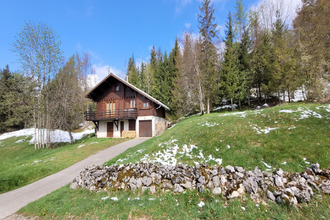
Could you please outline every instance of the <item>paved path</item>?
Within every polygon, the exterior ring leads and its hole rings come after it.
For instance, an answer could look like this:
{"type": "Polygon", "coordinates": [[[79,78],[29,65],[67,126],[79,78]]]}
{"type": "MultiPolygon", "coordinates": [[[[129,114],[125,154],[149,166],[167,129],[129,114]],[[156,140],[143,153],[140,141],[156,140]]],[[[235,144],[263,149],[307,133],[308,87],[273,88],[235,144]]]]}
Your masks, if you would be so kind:
{"type": "Polygon", "coordinates": [[[92,165],[100,165],[118,155],[126,150],[131,147],[133,147],[149,139],[150,138],[136,138],[114,146],[99,152],[71,166],[59,172],[44,178],[31,184],[25,186],[9,192],[0,195],[0,219],[3,219],[12,214],[16,212],[20,209],[25,206],[29,203],[36,200],[67,184],[73,180],[85,167],[92,165]]]}

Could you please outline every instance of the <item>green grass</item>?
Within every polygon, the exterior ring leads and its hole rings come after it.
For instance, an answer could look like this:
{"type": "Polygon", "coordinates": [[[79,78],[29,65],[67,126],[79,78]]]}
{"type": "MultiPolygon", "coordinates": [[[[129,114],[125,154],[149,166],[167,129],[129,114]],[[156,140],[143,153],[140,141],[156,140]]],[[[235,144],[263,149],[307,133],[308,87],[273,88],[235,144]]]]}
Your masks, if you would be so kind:
{"type": "MultiPolygon", "coordinates": [[[[171,149],[177,144],[181,153],[183,146],[192,144],[199,148],[193,150],[191,154],[193,159],[186,155],[178,153],[175,157],[178,162],[193,165],[195,161],[202,163],[207,160],[198,158],[201,149],[206,159],[210,155],[215,158],[221,158],[223,167],[228,164],[242,167],[253,170],[256,165],[263,170],[268,169],[263,162],[272,165],[272,169],[281,168],[286,171],[300,172],[309,165],[306,161],[313,163],[318,162],[324,168],[330,168],[329,150],[330,146],[330,115],[328,105],[310,104],[290,104],[267,109],[260,111],[247,111],[245,118],[238,115],[225,115],[228,113],[214,113],[202,116],[193,116],[183,120],[172,128],[167,130],[162,136],[153,138],[129,150],[109,161],[107,165],[138,162],[147,155],[150,160],[156,159],[155,153],[171,149]],[[281,109],[297,110],[298,108],[312,111],[322,115],[321,119],[314,117],[298,120],[302,113],[279,113],[281,109]],[[268,127],[277,129],[265,134],[258,134],[252,127],[257,126],[260,130],[268,127]],[[212,125],[218,124],[212,127],[201,126],[207,122],[212,125]],[[176,139],[176,142],[170,142],[176,139]]],[[[145,218],[166,219],[327,219],[330,214],[330,196],[324,194],[315,196],[309,204],[299,204],[297,208],[279,205],[269,201],[258,206],[249,198],[229,200],[209,193],[200,193],[193,191],[184,194],[164,193],[158,192],[154,195],[139,192],[105,191],[96,193],[81,189],[73,190],[66,186],[28,205],[19,212],[25,215],[41,216],[47,219],[56,218],[109,219],[145,218]],[[118,197],[119,201],[114,201],[110,199],[102,200],[105,196],[118,197]],[[201,208],[197,206],[202,200],[206,205],[201,208]],[[137,197],[141,200],[131,200],[137,197]],[[148,200],[152,197],[156,200],[148,200]]],[[[209,160],[208,164],[215,164],[215,161],[209,160]]]]}
{"type": "Polygon", "coordinates": [[[101,192],[97,193],[86,190],[71,190],[68,185],[47,196],[42,198],[36,202],[31,203],[18,212],[27,216],[31,215],[35,216],[39,216],[45,219],[51,219],[55,218],[62,219],[74,218],[79,219],[126,219],[130,218],[155,219],[327,219],[330,214],[330,197],[325,195],[315,198],[308,204],[302,204],[295,208],[270,202],[258,205],[247,197],[241,200],[237,199],[227,201],[220,196],[216,196],[210,193],[199,193],[195,191],[188,191],[184,194],[164,193],[156,193],[154,196],[147,192],[142,193],[124,192],[101,192]],[[205,205],[202,208],[197,206],[202,200],[205,205]],[[111,200],[112,197],[117,197],[118,201],[111,200]],[[108,197],[108,199],[101,199],[108,197]]]}
{"type": "Polygon", "coordinates": [[[122,142],[126,139],[103,139],[92,137],[87,137],[81,140],[77,140],[75,144],[60,144],[61,147],[49,149],[41,149],[35,150],[33,145],[29,144],[29,139],[32,137],[13,137],[0,141],[0,194],[28,184],[59,171],[99,151],[122,142]],[[78,146],[82,145],[82,141],[84,141],[84,146],[78,149],[78,146]],[[19,140],[24,140],[21,142],[15,143],[19,140]]]}
{"type": "MultiPolygon", "coordinates": [[[[139,162],[147,153],[151,160],[156,157],[151,155],[160,152],[164,152],[168,147],[159,148],[159,144],[163,144],[176,139],[180,150],[184,144],[197,146],[199,148],[192,151],[193,159],[177,154],[176,157],[177,161],[186,164],[194,165],[194,162],[202,163],[206,161],[198,158],[201,149],[206,159],[210,154],[214,158],[221,158],[223,166],[229,165],[242,166],[248,169],[254,169],[255,165],[264,170],[267,168],[263,162],[275,168],[281,168],[287,171],[299,172],[309,165],[307,162],[314,163],[318,162],[323,167],[330,167],[330,158],[329,154],[330,144],[330,114],[324,106],[316,104],[291,104],[265,109],[261,111],[247,111],[245,117],[239,115],[225,115],[229,113],[212,113],[208,115],[188,117],[176,125],[171,129],[168,129],[162,136],[148,140],[140,145],[130,149],[114,158],[106,164],[110,165],[114,163],[120,164],[123,163],[132,163],[139,162]],[[281,113],[280,110],[285,109],[297,110],[299,108],[307,108],[321,115],[321,119],[314,117],[299,120],[301,113],[281,113]],[[256,130],[252,128],[257,126],[260,130],[268,127],[277,129],[265,134],[257,134],[256,130]],[[216,126],[211,127],[203,126],[206,122],[216,126]],[[124,161],[117,161],[121,159],[124,161]]],[[[216,161],[209,161],[208,164],[216,164],[216,161]]],[[[169,146],[174,146],[174,144],[169,144],[169,146]]]]}

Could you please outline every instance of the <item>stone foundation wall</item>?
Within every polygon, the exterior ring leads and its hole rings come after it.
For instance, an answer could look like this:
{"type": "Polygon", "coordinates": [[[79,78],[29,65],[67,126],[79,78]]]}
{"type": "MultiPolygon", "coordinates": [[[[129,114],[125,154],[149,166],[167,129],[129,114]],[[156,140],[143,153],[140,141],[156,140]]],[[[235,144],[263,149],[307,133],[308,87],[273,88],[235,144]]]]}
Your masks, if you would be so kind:
{"type": "Polygon", "coordinates": [[[122,131],[122,137],[125,138],[135,138],[136,136],[136,131],[124,131],[126,130],[122,131]]]}
{"type": "Polygon", "coordinates": [[[302,173],[288,173],[280,169],[272,173],[261,171],[257,166],[254,170],[246,171],[241,167],[225,166],[227,167],[199,165],[193,167],[180,164],[176,166],[147,163],[134,164],[105,166],[92,166],[87,168],[83,171],[73,181],[70,188],[87,188],[92,191],[104,190],[108,188],[112,190],[149,190],[154,194],[157,190],[162,192],[172,191],[176,193],[181,193],[188,189],[200,192],[208,190],[217,195],[222,194],[225,198],[230,199],[249,195],[254,201],[258,203],[267,199],[279,203],[284,203],[290,205],[296,205],[297,203],[308,202],[314,195],[313,189],[318,193],[330,194],[330,169],[325,169],[321,170],[319,164],[313,164],[302,173]]]}

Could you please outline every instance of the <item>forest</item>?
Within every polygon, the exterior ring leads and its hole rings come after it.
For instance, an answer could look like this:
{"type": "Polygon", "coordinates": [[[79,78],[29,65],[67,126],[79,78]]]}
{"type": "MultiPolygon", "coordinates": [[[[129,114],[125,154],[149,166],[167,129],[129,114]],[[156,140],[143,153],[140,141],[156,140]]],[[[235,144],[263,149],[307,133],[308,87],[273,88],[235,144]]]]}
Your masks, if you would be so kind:
{"type": "MultiPolygon", "coordinates": [[[[168,53],[153,45],[149,61],[137,65],[133,55],[129,59],[126,80],[168,106],[171,110],[168,115],[173,118],[196,113],[208,113],[217,106],[224,104],[231,105],[233,111],[236,104],[239,108],[260,105],[270,101],[275,103],[290,102],[294,95],[294,91],[298,89],[303,91],[306,101],[329,102],[329,72],[330,30],[330,0],[303,0],[302,5],[292,23],[287,23],[281,7],[274,5],[265,5],[249,11],[244,7],[242,0],[236,0],[235,11],[228,13],[225,30],[225,39],[220,39],[218,25],[215,21],[215,9],[211,0],[204,0],[200,3],[198,17],[198,35],[188,32],[182,33],[182,39],[176,38],[174,48],[168,53]]],[[[59,37],[46,23],[25,23],[21,32],[17,34],[13,47],[22,69],[14,72],[7,66],[0,70],[0,132],[32,127],[36,128],[37,136],[35,148],[48,147],[49,130],[59,128],[71,132],[84,120],[83,113],[94,105],[83,96],[92,88],[87,82],[87,75],[93,73],[89,53],[75,54],[68,59],[64,58],[59,37]]]]}

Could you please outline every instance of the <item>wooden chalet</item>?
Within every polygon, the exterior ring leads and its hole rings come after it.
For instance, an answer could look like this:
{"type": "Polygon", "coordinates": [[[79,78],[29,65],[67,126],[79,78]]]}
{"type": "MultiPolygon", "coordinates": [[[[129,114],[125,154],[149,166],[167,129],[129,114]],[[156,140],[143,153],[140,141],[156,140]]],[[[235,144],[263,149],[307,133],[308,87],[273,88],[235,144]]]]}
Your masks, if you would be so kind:
{"type": "Polygon", "coordinates": [[[122,79],[114,74],[111,73],[91,90],[86,96],[88,98],[97,103],[96,111],[91,112],[91,111],[85,113],[85,119],[88,121],[93,121],[96,127],[95,131],[96,137],[150,137],[159,135],[167,128],[167,122],[165,119],[165,111],[170,109],[168,107],[156,99],[122,79]]]}

